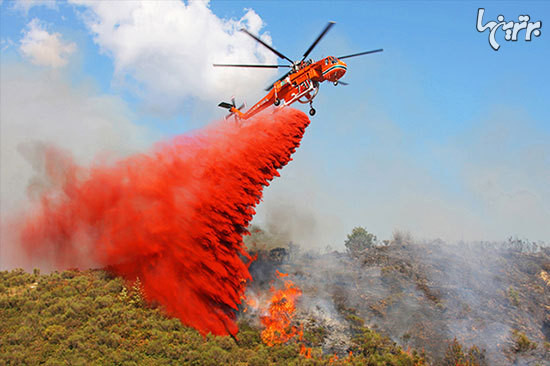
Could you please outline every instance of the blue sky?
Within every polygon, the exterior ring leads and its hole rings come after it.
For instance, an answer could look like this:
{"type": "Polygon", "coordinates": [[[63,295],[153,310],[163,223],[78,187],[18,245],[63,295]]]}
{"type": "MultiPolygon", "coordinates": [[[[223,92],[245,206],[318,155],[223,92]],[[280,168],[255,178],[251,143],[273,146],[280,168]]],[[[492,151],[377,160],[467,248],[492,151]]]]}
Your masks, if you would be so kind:
{"type": "MultiPolygon", "coordinates": [[[[549,2],[405,2],[321,1],[215,1],[195,6],[196,11],[171,30],[143,31],[138,28],[163,24],[169,11],[162,8],[140,12],[147,19],[141,23],[123,11],[117,16],[115,1],[107,2],[104,10],[90,5],[56,2],[33,6],[5,0],[1,3],[2,93],[9,93],[3,83],[15,74],[30,82],[42,78],[52,78],[87,96],[107,98],[113,106],[113,125],[122,113],[125,123],[136,127],[136,143],[127,140],[127,151],[144,149],[155,141],[196,128],[225,115],[215,104],[234,95],[252,106],[265,84],[278,76],[270,71],[254,70],[244,76],[231,70],[210,71],[205,65],[215,57],[238,57],[218,60],[272,62],[276,59],[247,40],[231,34],[231,19],[266,37],[280,51],[292,58],[298,58],[330,19],[337,23],[310,56],[314,57],[337,56],[384,47],[384,53],[349,59],[345,79],[350,86],[323,85],[314,103],[318,112],[292,162],[267,191],[259,210],[258,221],[312,247],[340,246],[352,227],[362,225],[382,238],[389,238],[394,230],[407,230],[420,239],[440,237],[449,240],[499,240],[511,236],[550,241],[550,113],[548,108],[550,77],[547,64],[550,57],[550,46],[545,26],[550,19],[549,2]],[[503,14],[507,20],[517,20],[518,15],[529,14],[532,21],[542,20],[541,36],[530,41],[504,42],[504,31],[496,34],[501,47],[497,52],[489,46],[488,34],[475,31],[477,8],[486,8],[484,23],[503,14]],[[30,37],[32,19],[36,28],[54,36],[68,47],[61,66],[37,59],[35,53],[23,51],[22,40],[30,37]],[[239,57],[217,52],[227,32],[227,42],[242,52],[239,57]],[[202,79],[178,64],[197,61],[202,79]],[[121,24],[131,23],[124,33],[108,22],[119,15],[121,24]],[[289,223],[282,222],[280,212],[291,212],[289,223]],[[204,27],[203,17],[211,23],[204,27]]],[[[17,117],[3,112],[2,127],[17,123],[17,117]]],[[[81,156],[101,153],[102,143],[81,156]]],[[[17,99],[32,110],[33,100],[17,99]]],[[[48,109],[48,115],[64,111],[48,109]]],[[[27,137],[40,140],[40,134],[27,137]]]]}

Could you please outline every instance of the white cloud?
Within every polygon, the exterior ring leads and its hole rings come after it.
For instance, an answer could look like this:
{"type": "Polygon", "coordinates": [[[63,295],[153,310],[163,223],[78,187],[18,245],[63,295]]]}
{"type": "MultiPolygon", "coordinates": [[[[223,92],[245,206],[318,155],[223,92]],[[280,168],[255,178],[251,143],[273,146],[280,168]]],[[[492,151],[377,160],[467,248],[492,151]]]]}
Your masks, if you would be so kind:
{"type": "Polygon", "coordinates": [[[24,56],[30,58],[31,62],[38,65],[47,66],[58,68],[66,65],[68,61],[67,58],[75,51],[76,47],[75,43],[71,42],[64,42],[59,33],[48,33],[36,18],[27,24],[27,30],[23,31],[24,36],[21,40],[20,50],[24,56]]]}
{"type": "Polygon", "coordinates": [[[56,9],[57,5],[55,0],[14,0],[16,1],[12,1],[13,7],[13,8],[22,12],[26,15],[28,14],[29,10],[33,7],[39,6],[43,6],[52,9],[56,9]]]}
{"type": "MultiPolygon", "coordinates": [[[[130,88],[133,84],[137,93],[154,108],[176,110],[188,98],[197,98],[201,100],[215,101],[235,95],[239,98],[252,91],[262,90],[274,76],[273,70],[214,68],[212,63],[277,63],[277,57],[238,29],[244,27],[258,35],[264,24],[260,16],[249,8],[240,20],[226,20],[218,18],[209,8],[207,1],[192,1],[187,4],[181,1],[131,1],[109,2],[74,0],[77,4],[85,6],[87,10],[84,14],[85,21],[101,50],[113,58],[116,82],[130,88]]],[[[263,33],[262,39],[271,44],[270,36],[263,33]]]]}
{"type": "Polygon", "coordinates": [[[5,39],[1,39],[0,42],[0,50],[3,52],[7,50],[9,48],[13,46],[14,46],[14,42],[9,38],[5,39]]]}
{"type": "Polygon", "coordinates": [[[24,263],[18,253],[16,242],[11,236],[15,230],[8,230],[11,217],[29,206],[28,190],[32,183],[35,188],[43,185],[40,146],[51,145],[69,152],[78,164],[88,164],[97,158],[109,159],[145,149],[158,137],[147,130],[132,123],[134,115],[120,97],[98,94],[91,85],[81,84],[75,86],[58,72],[19,65],[3,63],[0,69],[0,167],[0,201],[1,207],[0,268],[11,268],[24,263]]]}

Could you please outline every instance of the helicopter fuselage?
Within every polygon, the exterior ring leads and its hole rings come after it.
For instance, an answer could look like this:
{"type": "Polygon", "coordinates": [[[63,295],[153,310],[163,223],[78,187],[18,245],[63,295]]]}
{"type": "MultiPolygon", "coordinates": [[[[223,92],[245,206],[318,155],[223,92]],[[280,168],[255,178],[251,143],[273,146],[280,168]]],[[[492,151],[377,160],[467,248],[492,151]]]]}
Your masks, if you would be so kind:
{"type": "Polygon", "coordinates": [[[279,106],[287,106],[297,101],[304,103],[311,103],[316,96],[320,82],[327,81],[337,83],[339,79],[343,77],[347,70],[346,63],[332,56],[330,56],[315,62],[311,60],[303,61],[294,65],[292,70],[285,79],[276,81],[268,94],[244,113],[236,108],[231,108],[230,112],[234,113],[236,117],[243,119],[247,119],[272,105],[279,106]]]}
{"type": "Polygon", "coordinates": [[[319,35],[304,53],[300,61],[294,61],[280,52],[264,41],[244,28],[240,30],[268,49],[280,58],[290,62],[290,65],[244,64],[212,64],[216,67],[272,68],[290,68],[290,70],[267,88],[268,94],[245,112],[240,112],[244,105],[237,108],[233,97],[231,103],[221,102],[218,106],[225,109],[229,109],[230,113],[226,118],[233,116],[237,119],[245,119],[249,118],[270,106],[287,106],[297,101],[310,104],[309,114],[313,116],[316,112],[312,105],[313,100],[317,94],[321,82],[328,81],[337,84],[347,85],[347,83],[339,81],[347,71],[347,66],[343,59],[380,52],[384,49],[378,49],[336,57],[330,56],[315,62],[307,57],[335,23],[330,21],[319,35]]]}

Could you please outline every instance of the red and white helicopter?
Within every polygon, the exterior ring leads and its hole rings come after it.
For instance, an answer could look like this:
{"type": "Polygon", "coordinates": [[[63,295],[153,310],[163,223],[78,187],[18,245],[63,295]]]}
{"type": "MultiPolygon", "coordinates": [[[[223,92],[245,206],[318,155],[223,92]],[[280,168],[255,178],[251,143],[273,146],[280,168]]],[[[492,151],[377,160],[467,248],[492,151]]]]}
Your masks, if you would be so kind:
{"type": "Polygon", "coordinates": [[[343,77],[347,70],[347,66],[343,59],[380,52],[384,49],[379,49],[368,51],[337,57],[329,56],[315,62],[311,59],[306,59],[309,54],[335,23],[330,21],[320,34],[305,52],[301,60],[293,61],[245,29],[240,29],[279,57],[288,61],[290,65],[235,64],[212,64],[216,67],[274,68],[290,68],[290,70],[267,88],[268,94],[245,112],[240,111],[244,106],[236,107],[234,97],[231,103],[221,102],[218,106],[227,109],[231,112],[226,118],[233,116],[237,119],[247,119],[272,105],[277,106],[287,106],[297,101],[301,103],[309,103],[310,107],[309,113],[312,117],[316,112],[312,105],[314,99],[318,92],[320,83],[327,80],[335,84],[349,85],[339,80],[343,77]]]}

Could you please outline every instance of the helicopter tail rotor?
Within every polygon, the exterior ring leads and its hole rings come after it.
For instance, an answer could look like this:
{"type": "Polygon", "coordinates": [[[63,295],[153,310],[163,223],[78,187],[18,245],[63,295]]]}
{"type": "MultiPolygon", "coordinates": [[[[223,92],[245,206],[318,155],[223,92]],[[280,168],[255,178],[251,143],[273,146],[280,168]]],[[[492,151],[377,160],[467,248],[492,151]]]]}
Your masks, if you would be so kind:
{"type": "Polygon", "coordinates": [[[239,118],[240,110],[245,107],[245,103],[244,103],[240,106],[237,108],[236,106],[235,99],[233,96],[231,99],[231,103],[225,102],[219,102],[218,106],[225,109],[227,109],[231,112],[224,118],[227,119],[231,117],[231,116],[235,116],[236,120],[237,119],[239,118]]]}

